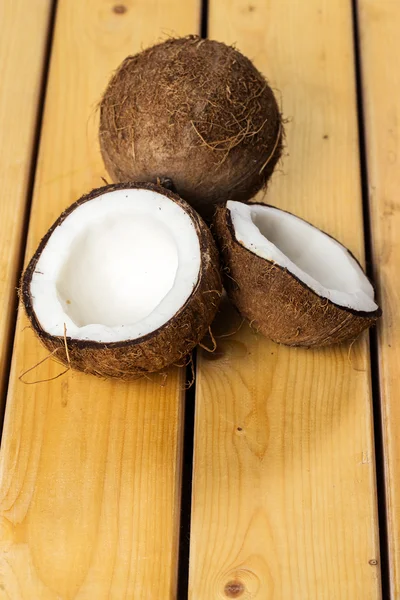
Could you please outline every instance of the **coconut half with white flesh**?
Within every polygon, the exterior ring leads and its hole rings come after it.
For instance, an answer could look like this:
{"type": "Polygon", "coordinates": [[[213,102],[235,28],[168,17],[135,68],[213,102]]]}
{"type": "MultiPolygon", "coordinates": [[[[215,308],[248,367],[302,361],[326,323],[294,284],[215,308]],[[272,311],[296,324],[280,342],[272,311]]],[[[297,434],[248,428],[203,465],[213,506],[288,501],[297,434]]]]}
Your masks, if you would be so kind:
{"type": "Polygon", "coordinates": [[[26,312],[37,335],[48,349],[55,352],[55,358],[76,369],[99,376],[133,379],[142,373],[159,371],[172,364],[180,363],[206,333],[216,313],[221,293],[218,253],[210,231],[196,212],[176,194],[159,186],[145,183],[125,183],[99,188],[84,196],[65,211],[45,235],[23,275],[21,293],[26,312]]]}
{"type": "Polygon", "coordinates": [[[322,346],[354,339],[365,329],[375,323],[382,312],[375,301],[374,289],[357,261],[348,249],[327,234],[297,216],[269,205],[257,204],[246,204],[229,200],[224,206],[217,209],[214,222],[215,229],[227,275],[225,284],[229,296],[242,315],[251,321],[255,328],[274,341],[289,345],[322,346]]]}

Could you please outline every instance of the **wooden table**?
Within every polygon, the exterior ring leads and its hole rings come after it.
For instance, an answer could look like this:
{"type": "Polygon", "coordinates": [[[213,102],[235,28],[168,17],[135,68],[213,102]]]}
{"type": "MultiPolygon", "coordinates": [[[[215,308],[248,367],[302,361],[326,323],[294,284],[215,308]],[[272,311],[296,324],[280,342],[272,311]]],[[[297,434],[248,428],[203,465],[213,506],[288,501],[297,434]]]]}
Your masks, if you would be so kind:
{"type": "MultiPolygon", "coordinates": [[[[391,0],[319,0],[211,0],[202,7],[201,0],[63,0],[1,0],[0,5],[0,162],[1,168],[0,223],[0,387],[5,413],[0,462],[0,599],[23,600],[185,600],[230,600],[400,600],[400,343],[399,299],[400,291],[400,2],[391,0]],[[185,372],[172,370],[163,388],[157,377],[132,384],[103,381],[74,372],[44,384],[24,385],[18,375],[46,356],[19,309],[16,322],[16,286],[24,254],[28,258],[44,232],[66,206],[107,177],[98,151],[96,106],[111,73],[125,56],[170,34],[182,35],[193,32],[237,45],[266,74],[279,96],[287,123],[287,154],[269,189],[267,201],[299,214],[342,240],[365,264],[375,279],[384,316],[378,328],[352,345],[317,351],[280,347],[242,327],[233,337],[221,338],[216,356],[198,351],[196,386],[185,395],[185,372]]],[[[57,374],[60,365],[46,360],[33,376],[44,380],[57,374]]],[[[233,323],[225,309],[216,327],[230,327],[233,323]]]]}

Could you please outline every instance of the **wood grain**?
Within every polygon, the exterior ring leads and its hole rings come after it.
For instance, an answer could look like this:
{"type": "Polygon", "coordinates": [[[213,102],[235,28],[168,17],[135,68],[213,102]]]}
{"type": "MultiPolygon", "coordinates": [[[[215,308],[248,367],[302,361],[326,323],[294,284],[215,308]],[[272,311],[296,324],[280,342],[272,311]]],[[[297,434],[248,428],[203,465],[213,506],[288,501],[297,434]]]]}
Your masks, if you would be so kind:
{"type": "MultiPolygon", "coordinates": [[[[381,598],[373,436],[371,418],[370,370],[366,336],[352,346],[313,351],[281,347],[255,334],[244,324],[236,335],[220,339],[216,355],[200,353],[197,386],[190,589],[191,600],[208,600],[216,598],[325,600],[369,600],[381,598]]],[[[270,80],[282,102],[284,114],[290,121],[287,126],[287,156],[267,194],[269,202],[299,214],[342,240],[361,260],[363,256],[363,235],[353,53],[351,4],[346,0],[295,2],[288,0],[211,0],[209,35],[233,44],[250,56],[270,80]]],[[[220,317],[219,329],[225,332],[236,329],[227,306],[220,317]]]]}
{"type": "MultiPolygon", "coordinates": [[[[176,597],[177,550],[178,544],[183,413],[183,373],[172,370],[163,388],[160,377],[129,384],[98,380],[93,377],[70,373],[54,381],[35,385],[24,385],[18,379],[20,373],[47,355],[28,328],[21,312],[18,321],[0,462],[0,598],[19,600],[167,599],[176,597]]],[[[59,0],[54,41],[28,244],[28,256],[62,209],[92,187],[101,185],[104,174],[98,147],[96,106],[109,77],[124,57],[174,31],[181,34],[197,31],[200,11],[197,0],[186,2],[184,6],[177,0],[126,0],[123,4],[105,0],[59,0]]],[[[34,380],[53,377],[61,367],[48,360],[29,376],[34,380]]]]}
{"type": "Polygon", "coordinates": [[[9,353],[15,318],[15,310],[18,269],[22,250],[24,246],[23,231],[33,155],[38,111],[41,89],[49,22],[52,7],[52,0],[5,0],[0,3],[0,21],[2,28],[0,39],[0,79],[1,83],[0,104],[0,129],[1,133],[0,158],[2,173],[2,190],[0,202],[0,401],[2,406],[8,374],[7,370],[9,353]]]}
{"type": "Polygon", "coordinates": [[[400,107],[398,101],[400,90],[400,76],[397,58],[400,48],[400,4],[386,0],[377,3],[370,0],[362,0],[358,5],[361,49],[363,93],[370,207],[374,268],[384,315],[378,330],[380,384],[387,508],[388,535],[392,599],[400,599],[400,406],[397,393],[400,387],[400,277],[399,273],[400,255],[400,203],[399,199],[400,179],[400,107]]]}

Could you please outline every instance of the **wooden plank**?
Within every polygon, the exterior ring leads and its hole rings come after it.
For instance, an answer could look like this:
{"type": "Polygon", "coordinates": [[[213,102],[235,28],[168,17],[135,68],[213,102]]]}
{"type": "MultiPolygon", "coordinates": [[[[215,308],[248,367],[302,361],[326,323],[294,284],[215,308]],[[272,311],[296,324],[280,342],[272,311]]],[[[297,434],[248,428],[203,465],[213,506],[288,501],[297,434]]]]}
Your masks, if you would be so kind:
{"type": "Polygon", "coordinates": [[[2,90],[0,96],[0,129],[1,133],[0,160],[2,171],[2,192],[0,202],[0,399],[2,403],[8,376],[7,369],[15,311],[17,275],[22,249],[24,245],[23,233],[26,207],[35,137],[49,22],[52,6],[52,0],[5,0],[0,3],[0,22],[2,26],[2,33],[0,37],[0,77],[2,90]]]}
{"type": "MultiPolygon", "coordinates": [[[[190,597],[194,600],[217,598],[352,600],[372,600],[381,597],[369,361],[366,335],[349,350],[348,346],[315,351],[278,346],[242,327],[236,335],[220,340],[217,356],[200,353],[197,386],[193,504],[191,544],[190,597]]],[[[277,173],[267,195],[268,201],[299,214],[342,240],[358,257],[363,258],[363,235],[355,93],[351,5],[347,0],[295,2],[288,0],[210,0],[210,36],[233,44],[250,56],[282,94],[284,115],[292,119],[287,126],[288,153],[281,173],[277,173]]],[[[226,312],[220,325],[225,332],[236,327],[226,312]]]]}
{"type": "Polygon", "coordinates": [[[364,111],[369,185],[369,198],[373,249],[374,269],[384,314],[378,330],[380,381],[386,488],[388,535],[392,599],[400,599],[400,406],[397,393],[400,387],[400,312],[399,308],[400,276],[398,271],[400,262],[400,205],[399,201],[400,177],[400,107],[398,101],[400,90],[400,75],[398,65],[398,55],[400,51],[400,3],[384,0],[378,3],[371,0],[363,0],[357,4],[360,32],[364,111]]]}
{"type": "MultiPolygon", "coordinates": [[[[70,373],[54,381],[35,385],[24,385],[17,379],[21,372],[47,355],[29,330],[24,329],[26,323],[21,310],[18,321],[0,462],[0,598],[47,600],[157,599],[176,598],[177,549],[178,545],[183,411],[183,372],[172,370],[164,387],[160,387],[160,378],[130,384],[99,380],[93,377],[70,373]]],[[[84,192],[101,184],[104,172],[98,148],[96,106],[111,73],[125,56],[173,31],[183,35],[197,29],[200,10],[197,0],[186,2],[183,7],[179,0],[127,0],[122,4],[107,0],[59,0],[55,33],[28,245],[28,256],[61,210],[84,192]]],[[[49,378],[59,372],[60,366],[47,360],[33,375],[33,379],[49,378]]]]}

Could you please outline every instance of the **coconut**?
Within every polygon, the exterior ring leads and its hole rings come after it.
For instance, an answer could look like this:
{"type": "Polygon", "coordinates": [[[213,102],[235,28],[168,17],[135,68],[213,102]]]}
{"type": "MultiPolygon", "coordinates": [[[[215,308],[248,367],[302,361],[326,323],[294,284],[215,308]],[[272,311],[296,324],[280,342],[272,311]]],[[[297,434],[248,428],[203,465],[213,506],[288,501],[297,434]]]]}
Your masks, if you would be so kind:
{"type": "Polygon", "coordinates": [[[157,181],[158,177],[171,179],[178,193],[189,202],[205,217],[211,217],[213,204],[229,199],[245,201],[253,196],[268,180],[281,154],[283,129],[281,117],[275,97],[265,78],[254,66],[251,61],[234,48],[219,42],[189,36],[183,38],[171,39],[125,59],[110,81],[100,105],[100,147],[107,170],[114,181],[157,181]]]}
{"type": "Polygon", "coordinates": [[[357,261],[348,249],[327,234],[297,216],[274,207],[261,204],[244,204],[228,200],[226,205],[217,209],[214,225],[226,270],[226,286],[228,294],[242,315],[251,321],[255,328],[274,341],[293,346],[323,346],[355,339],[363,330],[375,323],[381,312],[374,299],[374,289],[357,261]]]}
{"type": "Polygon", "coordinates": [[[207,331],[215,315],[221,293],[221,285],[217,250],[209,230],[197,213],[174,193],[159,186],[146,183],[125,183],[98,188],[84,196],[63,212],[41,241],[22,278],[21,296],[31,325],[41,341],[62,362],[73,368],[99,376],[129,379],[144,373],[162,370],[169,365],[182,362],[207,331]]]}

